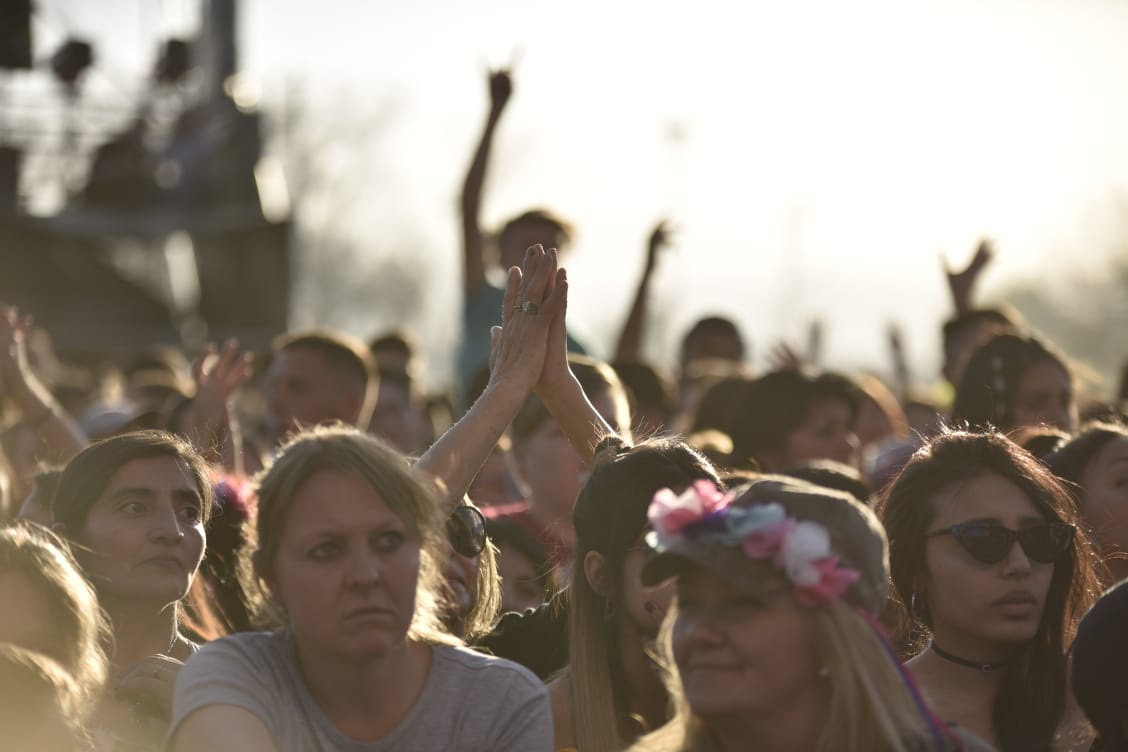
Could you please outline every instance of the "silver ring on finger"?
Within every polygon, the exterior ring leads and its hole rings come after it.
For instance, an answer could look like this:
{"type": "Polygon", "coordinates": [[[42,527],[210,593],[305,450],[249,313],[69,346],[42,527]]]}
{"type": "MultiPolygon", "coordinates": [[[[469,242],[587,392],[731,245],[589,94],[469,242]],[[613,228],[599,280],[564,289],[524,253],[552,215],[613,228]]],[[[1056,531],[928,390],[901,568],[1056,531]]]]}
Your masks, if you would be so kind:
{"type": "Polygon", "coordinates": [[[539,305],[531,301],[525,300],[518,307],[521,312],[531,315],[537,315],[540,309],[539,305]]]}

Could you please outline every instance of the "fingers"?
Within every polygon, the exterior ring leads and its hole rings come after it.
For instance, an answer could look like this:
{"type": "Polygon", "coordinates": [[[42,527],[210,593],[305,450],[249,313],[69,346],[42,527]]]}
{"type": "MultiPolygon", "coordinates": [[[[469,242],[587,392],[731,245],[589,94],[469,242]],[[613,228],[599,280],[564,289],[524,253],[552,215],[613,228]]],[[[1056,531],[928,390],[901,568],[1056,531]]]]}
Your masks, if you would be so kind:
{"type": "Polygon", "coordinates": [[[492,326],[490,330],[490,355],[488,363],[490,371],[492,372],[496,363],[497,358],[502,327],[498,326],[492,326]]]}
{"type": "Polygon", "coordinates": [[[254,353],[246,352],[239,359],[228,378],[226,383],[227,391],[230,392],[235,390],[247,383],[253,375],[254,371],[254,353]]]}
{"type": "Polygon", "coordinates": [[[531,301],[539,305],[543,303],[549,292],[550,284],[554,281],[557,268],[557,253],[555,249],[544,250],[538,245],[531,248],[525,259],[525,275],[527,282],[522,292],[521,299],[531,301]]]}
{"type": "Polygon", "coordinates": [[[208,343],[201,353],[197,356],[192,365],[192,377],[198,389],[202,385],[206,372],[206,365],[215,352],[215,347],[214,343],[208,343]]]}
{"type": "Polygon", "coordinates": [[[517,267],[512,267],[508,271],[505,294],[502,309],[502,326],[504,327],[511,316],[514,309],[518,304],[519,289],[522,285],[523,277],[521,269],[517,267]]]}
{"type": "Polygon", "coordinates": [[[199,391],[206,388],[222,390],[225,394],[229,394],[247,382],[253,374],[253,353],[248,352],[240,354],[240,343],[236,338],[230,338],[224,344],[221,352],[214,343],[210,343],[193,365],[193,375],[199,391]]]}
{"type": "Polygon", "coordinates": [[[541,306],[541,311],[543,315],[555,316],[565,308],[567,297],[567,277],[565,268],[559,268],[555,272],[548,294],[541,306]]]}

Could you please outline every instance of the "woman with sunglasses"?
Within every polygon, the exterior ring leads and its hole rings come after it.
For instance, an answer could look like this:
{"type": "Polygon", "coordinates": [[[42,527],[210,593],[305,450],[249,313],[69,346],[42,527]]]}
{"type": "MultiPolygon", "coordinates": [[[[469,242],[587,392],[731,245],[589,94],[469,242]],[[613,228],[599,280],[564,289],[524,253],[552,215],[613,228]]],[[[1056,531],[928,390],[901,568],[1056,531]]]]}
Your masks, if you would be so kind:
{"type": "Polygon", "coordinates": [[[444,531],[450,552],[443,570],[445,589],[441,612],[443,625],[452,635],[469,642],[485,634],[492,628],[500,610],[501,586],[497,570],[496,550],[487,540],[486,521],[481,511],[466,498],[448,517],[444,531]]]}
{"type": "Polygon", "coordinates": [[[907,662],[939,716],[967,728],[1006,752],[1083,749],[1090,733],[1068,691],[1066,652],[1078,620],[1096,595],[1095,560],[1089,541],[1077,531],[1075,510],[1064,487],[1040,462],[1001,434],[951,431],[938,436],[915,454],[878,505],[889,538],[891,575],[898,597],[894,599],[903,623],[902,637],[912,658],[907,662]]]}

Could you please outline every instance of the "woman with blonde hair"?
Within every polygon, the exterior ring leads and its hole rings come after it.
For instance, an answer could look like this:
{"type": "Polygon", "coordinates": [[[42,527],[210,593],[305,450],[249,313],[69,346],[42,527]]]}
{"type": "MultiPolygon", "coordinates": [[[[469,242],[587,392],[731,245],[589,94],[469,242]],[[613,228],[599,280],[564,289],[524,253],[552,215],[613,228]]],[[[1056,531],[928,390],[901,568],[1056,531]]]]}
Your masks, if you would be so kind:
{"type": "Polygon", "coordinates": [[[378,741],[389,748],[433,749],[450,744],[459,749],[536,749],[545,747],[551,724],[543,687],[531,674],[515,665],[467,651],[441,627],[442,562],[446,554],[441,507],[427,485],[413,474],[403,458],[377,439],[346,428],[319,428],[298,435],[280,454],[260,482],[253,571],[265,594],[263,614],[281,626],[275,631],[234,635],[206,646],[186,667],[177,685],[172,732],[174,750],[215,750],[334,749],[378,741]]]}
{"type": "Polygon", "coordinates": [[[450,549],[442,572],[445,585],[440,615],[443,626],[453,635],[469,643],[488,633],[494,625],[501,609],[501,583],[497,565],[498,551],[488,539],[485,517],[467,496],[446,519],[443,534],[450,549]]]}
{"type": "Polygon", "coordinates": [[[63,542],[47,529],[33,523],[22,522],[0,529],[0,600],[5,606],[0,612],[0,642],[9,643],[38,652],[54,660],[73,676],[79,688],[89,697],[100,689],[106,678],[107,666],[103,645],[109,638],[109,629],[98,603],[97,597],[63,542]]]}
{"type": "Polygon", "coordinates": [[[314,429],[292,438],[260,478],[255,545],[249,563],[275,631],[234,635],[207,645],[187,664],[177,683],[169,748],[175,752],[369,749],[548,750],[551,743],[551,716],[544,687],[531,673],[515,664],[469,651],[440,626],[443,564],[455,541],[442,535],[448,516],[530,390],[540,382],[547,346],[562,328],[567,285],[553,254],[536,247],[527,253],[524,271],[511,268],[502,328],[494,333],[495,357],[489,385],[474,407],[411,468],[406,459],[378,439],[344,427],[314,429]]]}
{"type": "Polygon", "coordinates": [[[24,522],[0,529],[0,625],[0,735],[5,749],[32,749],[45,752],[80,749],[90,742],[90,719],[107,675],[107,663],[102,644],[108,642],[109,628],[98,605],[97,596],[61,540],[39,524],[24,522]]]}
{"type": "Polygon", "coordinates": [[[979,742],[937,722],[897,660],[876,616],[884,605],[888,587],[887,544],[874,513],[845,495],[781,477],[763,476],[726,494],[702,480],[679,495],[670,489],[658,493],[648,512],[653,531],[646,539],[659,553],[644,566],[641,579],[651,585],[675,578],[677,597],[668,619],[664,647],[671,662],[670,686],[675,706],[675,719],[630,749],[671,751],[738,750],[845,752],[887,752],[988,749],[979,742]]]}

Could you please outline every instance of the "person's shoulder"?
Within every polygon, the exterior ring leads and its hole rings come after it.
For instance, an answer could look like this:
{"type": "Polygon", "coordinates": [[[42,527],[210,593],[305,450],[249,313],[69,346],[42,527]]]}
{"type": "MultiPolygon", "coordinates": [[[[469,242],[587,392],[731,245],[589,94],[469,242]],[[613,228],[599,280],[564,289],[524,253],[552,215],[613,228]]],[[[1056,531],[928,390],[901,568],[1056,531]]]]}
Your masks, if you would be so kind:
{"type": "Polygon", "coordinates": [[[276,663],[281,660],[284,648],[282,635],[272,632],[244,632],[223,637],[200,646],[186,662],[186,666],[197,665],[245,666],[258,667],[276,663]]]}
{"type": "Polygon", "coordinates": [[[446,663],[450,671],[463,672],[476,683],[503,684],[514,686],[524,685],[542,692],[546,691],[541,681],[528,669],[514,662],[486,654],[460,646],[435,646],[435,659],[446,663]]]}
{"type": "Polygon", "coordinates": [[[238,632],[206,643],[198,647],[196,653],[219,653],[242,652],[250,653],[270,651],[277,651],[281,646],[282,636],[276,632],[238,632]]]}

